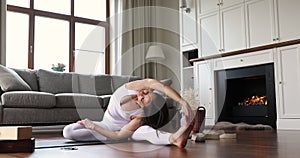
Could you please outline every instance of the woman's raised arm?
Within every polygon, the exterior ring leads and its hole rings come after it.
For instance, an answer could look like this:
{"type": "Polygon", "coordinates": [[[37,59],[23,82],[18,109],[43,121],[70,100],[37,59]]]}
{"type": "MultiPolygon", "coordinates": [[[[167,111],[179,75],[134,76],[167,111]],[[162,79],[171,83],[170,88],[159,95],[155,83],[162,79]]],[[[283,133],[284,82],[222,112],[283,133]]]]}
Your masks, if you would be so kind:
{"type": "Polygon", "coordinates": [[[157,80],[153,79],[142,79],[144,80],[139,80],[130,82],[126,84],[127,89],[135,90],[137,91],[144,90],[148,90],[153,89],[159,91],[163,93],[174,100],[178,103],[183,106],[187,123],[189,124],[192,120],[192,113],[191,109],[189,105],[180,95],[180,94],[170,87],[164,84],[157,80]]]}

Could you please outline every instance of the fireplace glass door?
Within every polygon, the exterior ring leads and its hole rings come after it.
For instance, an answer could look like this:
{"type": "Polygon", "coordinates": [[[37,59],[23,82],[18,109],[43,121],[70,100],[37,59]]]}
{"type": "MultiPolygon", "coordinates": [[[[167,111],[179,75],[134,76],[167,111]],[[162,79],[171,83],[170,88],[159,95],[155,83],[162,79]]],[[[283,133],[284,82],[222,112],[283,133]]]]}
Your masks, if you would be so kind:
{"type": "Polygon", "coordinates": [[[217,113],[219,117],[217,121],[228,121],[234,123],[238,123],[242,122],[252,124],[265,124],[270,125],[274,128],[276,128],[276,112],[274,78],[274,71],[273,64],[267,64],[255,66],[224,70],[216,71],[216,93],[217,113]]]}

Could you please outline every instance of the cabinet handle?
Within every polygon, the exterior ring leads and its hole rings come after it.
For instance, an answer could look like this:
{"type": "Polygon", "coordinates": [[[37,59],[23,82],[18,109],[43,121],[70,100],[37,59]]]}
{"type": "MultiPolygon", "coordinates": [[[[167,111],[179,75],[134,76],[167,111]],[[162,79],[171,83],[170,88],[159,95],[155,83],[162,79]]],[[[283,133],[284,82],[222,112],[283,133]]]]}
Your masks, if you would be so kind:
{"type": "Polygon", "coordinates": [[[209,90],[212,90],[212,88],[209,88],[209,90]]]}
{"type": "Polygon", "coordinates": [[[241,59],[240,58],[240,62],[243,62],[245,60],[241,59]]]}
{"type": "Polygon", "coordinates": [[[282,84],[282,81],[279,81],[279,84],[282,84]]]}

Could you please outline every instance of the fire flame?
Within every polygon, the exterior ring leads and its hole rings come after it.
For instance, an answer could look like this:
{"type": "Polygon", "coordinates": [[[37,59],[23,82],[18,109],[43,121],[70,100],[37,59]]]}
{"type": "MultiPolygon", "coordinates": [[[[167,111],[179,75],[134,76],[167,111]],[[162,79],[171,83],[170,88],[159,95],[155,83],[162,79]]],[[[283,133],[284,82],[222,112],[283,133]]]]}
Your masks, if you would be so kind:
{"type": "Polygon", "coordinates": [[[251,97],[250,97],[246,99],[242,102],[238,103],[238,105],[248,106],[253,105],[267,105],[268,101],[267,103],[267,97],[265,96],[253,96],[251,97]]]}

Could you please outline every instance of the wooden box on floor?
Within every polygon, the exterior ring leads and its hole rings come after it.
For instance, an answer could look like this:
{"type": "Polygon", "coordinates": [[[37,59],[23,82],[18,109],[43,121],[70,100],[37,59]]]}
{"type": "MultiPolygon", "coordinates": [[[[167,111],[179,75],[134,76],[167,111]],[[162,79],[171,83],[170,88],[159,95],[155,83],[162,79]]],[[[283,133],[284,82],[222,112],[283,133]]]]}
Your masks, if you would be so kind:
{"type": "Polygon", "coordinates": [[[0,128],[0,153],[8,153],[33,152],[35,147],[35,140],[36,139],[32,138],[32,127],[30,126],[3,126],[1,127],[0,128]]]}
{"type": "Polygon", "coordinates": [[[34,152],[35,144],[35,139],[33,138],[29,139],[17,140],[1,140],[0,143],[0,153],[30,153],[34,152]]]}
{"type": "Polygon", "coordinates": [[[0,140],[13,140],[30,139],[32,136],[32,127],[30,126],[4,126],[0,127],[0,140]]]}

